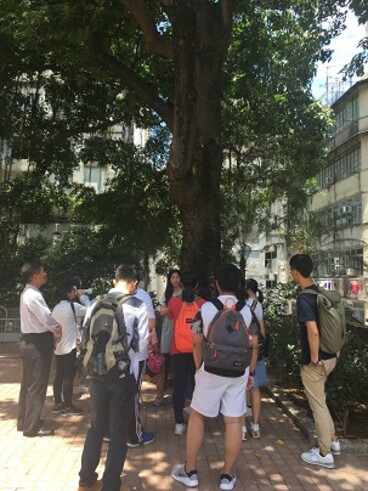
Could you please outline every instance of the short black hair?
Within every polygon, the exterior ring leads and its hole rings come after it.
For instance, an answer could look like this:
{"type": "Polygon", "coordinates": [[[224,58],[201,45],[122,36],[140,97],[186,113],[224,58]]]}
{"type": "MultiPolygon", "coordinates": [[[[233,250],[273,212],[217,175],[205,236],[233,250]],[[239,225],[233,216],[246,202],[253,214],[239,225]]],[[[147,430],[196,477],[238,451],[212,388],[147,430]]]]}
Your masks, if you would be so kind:
{"type": "Polygon", "coordinates": [[[142,273],[140,265],[138,261],[136,261],[132,258],[128,257],[124,257],[121,262],[117,269],[121,268],[124,269],[133,269],[138,275],[137,281],[141,281],[142,277],[142,273]]]}
{"type": "Polygon", "coordinates": [[[67,282],[73,285],[78,289],[81,289],[82,285],[82,281],[80,277],[78,276],[74,276],[67,280],[67,282]]]}
{"type": "Polygon", "coordinates": [[[23,283],[26,284],[30,281],[35,274],[38,274],[43,266],[40,261],[30,261],[25,263],[24,263],[20,270],[20,275],[23,283]]]}
{"type": "Polygon", "coordinates": [[[124,263],[126,264],[120,264],[116,270],[115,275],[115,280],[118,281],[124,281],[128,282],[135,281],[139,281],[139,274],[138,270],[136,266],[132,264],[128,264],[124,263]]]}
{"type": "Polygon", "coordinates": [[[68,294],[76,289],[76,287],[71,280],[69,280],[64,282],[57,286],[55,294],[56,300],[59,302],[63,300],[69,300],[68,294]]]}
{"type": "Polygon", "coordinates": [[[313,263],[312,258],[308,255],[303,253],[299,253],[294,255],[290,258],[289,263],[290,268],[297,271],[305,278],[309,278],[311,275],[313,268],[313,263]]]}
{"type": "Polygon", "coordinates": [[[216,274],[216,279],[221,290],[231,292],[235,294],[240,286],[242,280],[242,276],[241,272],[239,268],[233,264],[228,264],[221,266],[217,269],[216,274]]]}

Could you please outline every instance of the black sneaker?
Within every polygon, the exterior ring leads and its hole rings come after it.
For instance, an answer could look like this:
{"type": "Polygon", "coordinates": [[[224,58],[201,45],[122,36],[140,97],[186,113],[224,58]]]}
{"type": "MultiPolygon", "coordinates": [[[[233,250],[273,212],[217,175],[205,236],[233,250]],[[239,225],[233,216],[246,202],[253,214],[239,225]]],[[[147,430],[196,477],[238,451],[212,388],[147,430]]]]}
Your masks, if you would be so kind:
{"type": "Polygon", "coordinates": [[[73,405],[70,405],[72,406],[65,407],[61,410],[61,414],[64,415],[80,415],[82,414],[82,410],[73,405]]]}
{"type": "Polygon", "coordinates": [[[51,411],[55,414],[57,414],[61,413],[64,408],[64,404],[62,403],[56,403],[54,406],[53,410],[51,411]]]}

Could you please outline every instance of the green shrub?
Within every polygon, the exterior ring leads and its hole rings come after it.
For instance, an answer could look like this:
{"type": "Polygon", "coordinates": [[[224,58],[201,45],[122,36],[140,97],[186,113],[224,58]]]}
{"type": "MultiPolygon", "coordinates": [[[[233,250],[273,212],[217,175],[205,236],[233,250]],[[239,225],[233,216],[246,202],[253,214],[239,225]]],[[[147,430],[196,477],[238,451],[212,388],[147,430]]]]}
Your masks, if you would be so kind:
{"type": "Polygon", "coordinates": [[[347,338],[336,367],[328,379],[327,386],[327,400],[342,430],[346,437],[350,413],[354,406],[368,404],[368,393],[367,389],[368,371],[368,353],[367,332],[361,328],[351,328],[347,333],[347,338]]]}

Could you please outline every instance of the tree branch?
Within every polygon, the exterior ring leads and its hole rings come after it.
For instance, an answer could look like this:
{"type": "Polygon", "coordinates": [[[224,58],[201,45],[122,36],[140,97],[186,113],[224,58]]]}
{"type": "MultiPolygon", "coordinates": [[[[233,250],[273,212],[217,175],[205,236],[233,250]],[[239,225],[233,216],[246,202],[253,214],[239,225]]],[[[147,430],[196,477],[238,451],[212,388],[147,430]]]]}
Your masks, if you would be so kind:
{"type": "Polygon", "coordinates": [[[143,0],[121,0],[121,2],[131,13],[136,20],[142,30],[144,37],[146,51],[149,53],[157,54],[165,58],[173,59],[173,51],[171,43],[168,41],[160,39],[160,36],[158,32],[153,18],[152,17],[151,12],[143,0]]]}
{"type": "Polygon", "coordinates": [[[101,131],[106,130],[118,124],[122,124],[121,121],[109,120],[108,121],[104,121],[94,126],[85,125],[81,125],[74,128],[69,129],[61,130],[55,138],[51,142],[50,146],[59,145],[65,143],[69,139],[77,135],[82,134],[88,134],[95,133],[101,131]]]}
{"type": "Polygon", "coordinates": [[[160,97],[148,83],[143,80],[132,70],[120,62],[110,54],[105,51],[96,35],[92,35],[89,39],[89,45],[103,66],[112,72],[125,82],[128,88],[136,93],[148,107],[154,110],[163,120],[172,131],[173,125],[173,109],[171,104],[160,98],[160,97]]]}

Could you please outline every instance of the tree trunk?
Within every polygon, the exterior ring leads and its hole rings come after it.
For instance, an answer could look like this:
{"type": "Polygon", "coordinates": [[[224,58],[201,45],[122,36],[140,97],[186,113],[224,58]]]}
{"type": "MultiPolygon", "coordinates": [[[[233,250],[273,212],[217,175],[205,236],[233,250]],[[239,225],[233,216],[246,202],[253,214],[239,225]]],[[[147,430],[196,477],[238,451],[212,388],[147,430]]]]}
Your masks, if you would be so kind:
{"type": "Polygon", "coordinates": [[[207,1],[176,1],[173,21],[175,74],[174,127],[168,169],[173,201],[179,208],[183,229],[183,239],[181,253],[181,267],[195,272],[213,282],[213,275],[220,258],[221,243],[220,220],[220,181],[222,161],[221,126],[221,82],[223,58],[228,45],[229,33],[224,24],[220,9],[207,1]]]}

